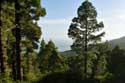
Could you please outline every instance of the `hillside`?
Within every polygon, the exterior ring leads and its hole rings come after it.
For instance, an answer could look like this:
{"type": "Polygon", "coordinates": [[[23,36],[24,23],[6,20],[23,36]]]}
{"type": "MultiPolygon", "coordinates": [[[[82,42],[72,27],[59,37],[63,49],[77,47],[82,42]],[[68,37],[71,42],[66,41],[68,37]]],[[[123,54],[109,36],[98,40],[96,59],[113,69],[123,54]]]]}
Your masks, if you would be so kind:
{"type": "Polygon", "coordinates": [[[68,50],[60,53],[65,56],[73,56],[77,55],[76,52],[75,52],[71,50],[68,50]]]}
{"type": "Polygon", "coordinates": [[[120,37],[122,38],[114,39],[109,41],[110,46],[113,48],[117,45],[124,49],[125,49],[125,37],[120,37]]]}
{"type": "MultiPolygon", "coordinates": [[[[115,39],[108,41],[108,42],[111,47],[112,48],[113,48],[117,45],[124,49],[125,49],[125,37],[120,37],[122,38],[115,39]]],[[[68,55],[73,56],[77,54],[75,52],[71,50],[68,50],[60,53],[63,55],[70,56],[68,55]]]]}

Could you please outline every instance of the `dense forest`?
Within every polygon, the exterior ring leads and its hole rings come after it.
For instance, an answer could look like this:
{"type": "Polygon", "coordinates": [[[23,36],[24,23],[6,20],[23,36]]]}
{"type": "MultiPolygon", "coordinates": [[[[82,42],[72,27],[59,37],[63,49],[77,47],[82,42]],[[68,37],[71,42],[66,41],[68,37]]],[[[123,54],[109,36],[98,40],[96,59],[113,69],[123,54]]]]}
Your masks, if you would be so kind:
{"type": "Polygon", "coordinates": [[[125,47],[121,47],[125,41],[123,41],[121,46],[119,45],[115,45],[111,42],[104,42],[100,41],[105,34],[106,33],[102,31],[104,27],[105,23],[101,22],[98,22],[97,15],[98,15],[96,9],[90,1],[86,0],[80,5],[77,11],[77,16],[73,18],[71,23],[69,27],[67,36],[72,39],[73,43],[71,46],[71,52],[67,53],[61,53],[57,48],[55,44],[52,39],[46,43],[44,39],[40,40],[42,33],[41,28],[38,24],[40,17],[44,17],[47,13],[45,8],[41,6],[41,0],[0,0],[0,7],[0,83],[124,83],[125,81],[125,51],[125,47]]]}

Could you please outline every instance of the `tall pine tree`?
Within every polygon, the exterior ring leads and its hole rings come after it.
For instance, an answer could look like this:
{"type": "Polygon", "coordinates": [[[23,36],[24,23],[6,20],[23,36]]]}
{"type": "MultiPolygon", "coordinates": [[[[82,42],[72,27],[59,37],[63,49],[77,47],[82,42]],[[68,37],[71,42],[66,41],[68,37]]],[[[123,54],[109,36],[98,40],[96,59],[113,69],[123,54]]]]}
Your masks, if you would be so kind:
{"type": "Polygon", "coordinates": [[[68,36],[73,39],[73,45],[70,47],[74,50],[80,50],[80,51],[84,57],[84,77],[86,80],[87,76],[87,63],[88,57],[87,55],[89,54],[87,54],[90,49],[89,48],[92,44],[93,46],[95,45],[99,42],[97,41],[100,41],[102,36],[106,33],[103,32],[97,33],[98,32],[104,27],[103,22],[98,23],[97,18],[96,20],[97,14],[95,7],[92,4],[92,3],[87,0],[85,0],[82,4],[78,9],[77,14],[78,14],[77,17],[74,17],[71,24],[69,29],[68,32],[68,36]]]}
{"type": "Polygon", "coordinates": [[[16,66],[17,80],[22,80],[21,71],[21,46],[20,47],[21,39],[23,38],[27,38],[25,39],[31,40],[32,44],[36,44],[35,41],[39,42],[38,41],[41,35],[40,27],[37,24],[37,19],[38,21],[40,16],[44,16],[45,14],[45,9],[40,6],[40,0],[25,0],[19,1],[21,0],[16,0],[14,1],[15,5],[15,28],[13,28],[12,32],[16,39],[15,47],[16,57],[16,66]]]}
{"type": "MultiPolygon", "coordinates": [[[[28,56],[27,58],[27,62],[30,54],[31,56],[31,53],[29,53],[29,49],[32,50],[33,50],[32,44],[33,45],[37,45],[39,39],[41,35],[41,31],[39,25],[38,27],[37,21],[38,21],[40,16],[44,16],[46,14],[45,9],[41,7],[40,0],[5,0],[0,2],[1,6],[0,4],[1,9],[0,14],[0,34],[0,58],[1,56],[0,63],[0,67],[1,73],[7,72],[7,73],[11,74],[13,79],[16,80],[20,80],[20,76],[22,80],[23,75],[22,77],[21,75],[23,72],[24,71],[22,66],[25,65],[22,63],[24,58],[20,52],[22,51],[22,47],[21,46],[23,42],[21,41],[28,41],[30,42],[26,45],[24,46],[27,48],[26,52],[28,56]],[[7,68],[7,67],[11,68],[11,70],[7,68]],[[8,70],[10,71],[6,71],[6,69],[8,70]],[[8,60],[8,65],[7,63],[8,60]],[[22,40],[23,39],[25,40],[22,40]]],[[[32,59],[32,56],[31,57],[32,59]]]]}

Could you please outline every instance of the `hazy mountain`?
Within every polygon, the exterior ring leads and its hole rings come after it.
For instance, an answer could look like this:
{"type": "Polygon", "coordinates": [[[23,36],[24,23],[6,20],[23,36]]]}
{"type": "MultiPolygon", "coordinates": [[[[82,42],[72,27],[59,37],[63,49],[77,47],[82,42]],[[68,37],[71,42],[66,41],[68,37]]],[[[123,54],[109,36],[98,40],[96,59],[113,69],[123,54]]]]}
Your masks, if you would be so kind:
{"type": "MultiPolygon", "coordinates": [[[[118,45],[122,48],[125,49],[125,37],[120,37],[122,38],[115,39],[108,41],[111,47],[112,48],[113,48],[117,45],[118,45]]],[[[60,52],[64,55],[69,55],[73,56],[77,54],[75,52],[71,50],[66,50],[68,51],[60,52]]]]}
{"type": "Polygon", "coordinates": [[[77,55],[75,51],[70,50],[68,50],[60,53],[63,55],[68,56],[73,56],[77,55]]]}
{"type": "Polygon", "coordinates": [[[125,37],[120,37],[122,38],[114,39],[109,41],[110,46],[113,48],[117,45],[124,49],[125,49],[125,37]]]}

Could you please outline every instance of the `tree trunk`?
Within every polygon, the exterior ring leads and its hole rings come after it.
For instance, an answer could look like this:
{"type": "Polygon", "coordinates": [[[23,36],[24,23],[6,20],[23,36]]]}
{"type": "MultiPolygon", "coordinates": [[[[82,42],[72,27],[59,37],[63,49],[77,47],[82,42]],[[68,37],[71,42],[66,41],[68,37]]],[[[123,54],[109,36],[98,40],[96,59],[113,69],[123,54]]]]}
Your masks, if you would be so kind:
{"type": "Polygon", "coordinates": [[[87,32],[88,34],[88,27],[87,29],[88,25],[87,16],[86,18],[86,25],[85,30],[86,28],[85,33],[85,37],[84,50],[83,55],[85,56],[84,59],[84,68],[85,66],[84,71],[84,77],[86,80],[87,76],[87,58],[88,46],[88,37],[87,39],[88,35],[87,32]]]}
{"type": "Polygon", "coordinates": [[[26,53],[27,63],[26,61],[27,67],[27,73],[31,72],[30,71],[30,59],[29,54],[29,50],[28,49],[30,48],[27,47],[26,53]]]}
{"type": "MultiPolygon", "coordinates": [[[[16,56],[15,58],[16,54],[14,53],[16,53],[14,49],[12,56],[11,54],[12,62],[12,72],[13,80],[15,80],[16,82],[17,77],[16,64],[16,56]]],[[[13,50],[14,48],[16,46],[13,46],[13,50]]]]}
{"type": "Polygon", "coordinates": [[[1,33],[1,27],[0,30],[0,67],[1,73],[5,73],[4,60],[3,55],[2,46],[1,33]]]}
{"type": "MultiPolygon", "coordinates": [[[[0,67],[1,73],[5,73],[4,60],[2,47],[2,35],[1,37],[2,30],[1,32],[2,24],[2,17],[1,19],[2,15],[1,12],[2,14],[1,10],[2,11],[1,5],[0,6],[0,67]]],[[[2,0],[0,2],[0,4],[1,4],[2,4],[2,0]]]]}
{"type": "Polygon", "coordinates": [[[20,44],[21,39],[21,35],[20,31],[21,33],[20,27],[19,20],[20,22],[20,17],[21,17],[19,13],[18,12],[20,9],[19,5],[19,1],[17,0],[15,0],[15,23],[16,27],[14,28],[15,30],[14,29],[16,41],[15,49],[16,53],[16,64],[17,76],[17,80],[21,80],[20,81],[22,80],[21,71],[21,56],[20,51],[21,53],[20,44]]]}

